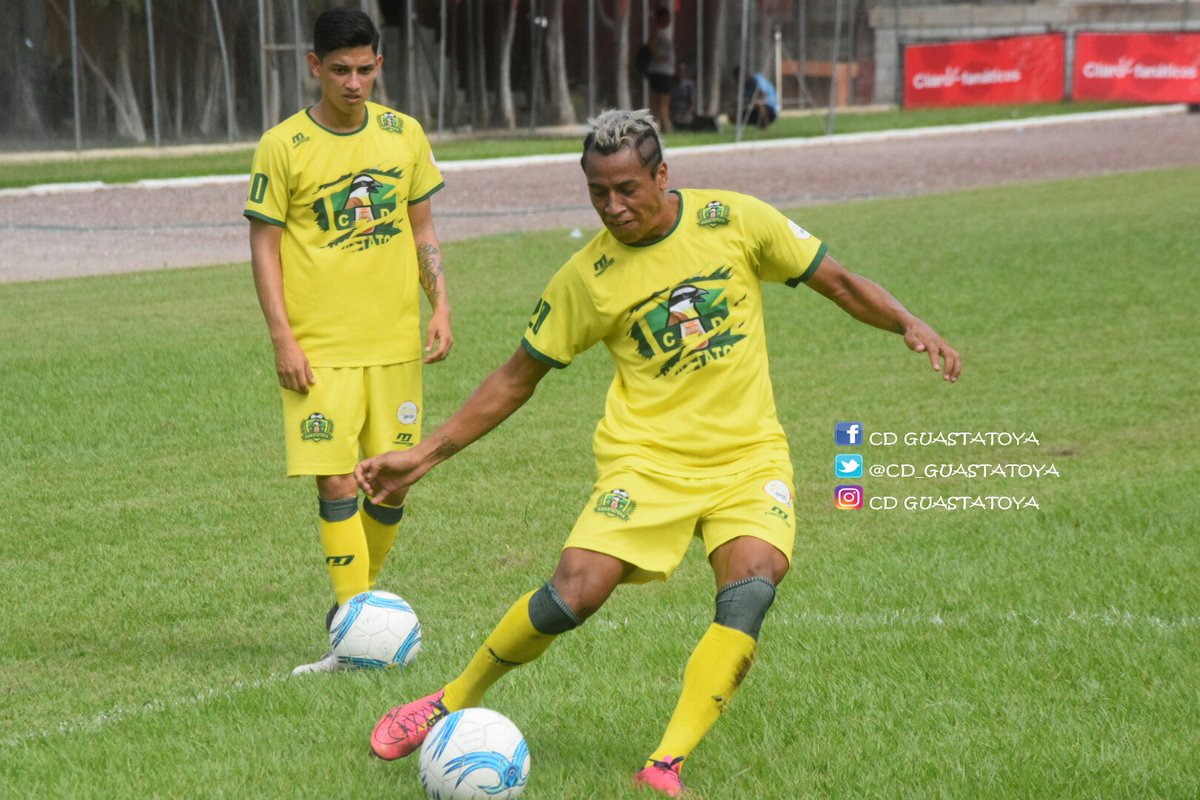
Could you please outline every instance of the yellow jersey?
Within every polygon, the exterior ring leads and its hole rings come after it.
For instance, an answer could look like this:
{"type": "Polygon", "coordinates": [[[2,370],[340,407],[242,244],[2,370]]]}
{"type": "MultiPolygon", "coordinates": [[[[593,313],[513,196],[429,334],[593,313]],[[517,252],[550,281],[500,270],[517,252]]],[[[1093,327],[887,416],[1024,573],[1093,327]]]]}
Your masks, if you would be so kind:
{"type": "Polygon", "coordinates": [[[363,127],[351,133],[336,133],[320,126],[305,109],[264,133],[254,156],[249,195],[243,215],[284,228],[280,249],[286,309],[293,332],[313,367],[356,367],[398,363],[421,358],[419,271],[407,206],[426,200],[444,185],[423,129],[415,119],[368,101],[363,127]]]}
{"type": "Polygon", "coordinates": [[[603,340],[617,367],[593,441],[597,461],[602,465],[633,457],[674,473],[700,475],[789,458],[785,436],[777,417],[769,371],[762,310],[762,282],[782,282],[795,287],[815,273],[827,246],[771,206],[751,196],[728,191],[679,189],[679,214],[673,229],[660,239],[641,245],[624,245],[604,230],[566,262],[551,280],[531,316],[521,344],[529,354],[555,367],[566,367],[578,353],[603,340]]]}

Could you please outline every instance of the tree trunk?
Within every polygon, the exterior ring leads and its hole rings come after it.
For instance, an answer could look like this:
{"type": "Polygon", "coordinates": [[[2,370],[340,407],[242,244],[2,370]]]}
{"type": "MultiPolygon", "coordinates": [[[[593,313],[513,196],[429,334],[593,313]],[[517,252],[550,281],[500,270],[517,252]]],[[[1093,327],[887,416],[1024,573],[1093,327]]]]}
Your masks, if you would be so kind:
{"type": "Polygon", "coordinates": [[[499,68],[499,111],[502,125],[509,130],[516,128],[515,111],[511,83],[511,60],[518,10],[519,0],[511,0],[504,35],[501,44],[499,68]]]}
{"type": "Polygon", "coordinates": [[[704,106],[704,115],[715,116],[721,112],[722,100],[722,86],[724,82],[726,42],[728,35],[728,3],[718,2],[709,5],[715,5],[715,18],[710,29],[712,33],[706,38],[714,44],[709,50],[709,56],[705,86],[709,93],[707,105],[704,106]]]}
{"type": "Polygon", "coordinates": [[[486,3],[477,3],[473,0],[468,0],[472,3],[473,29],[469,34],[474,42],[475,68],[472,79],[476,90],[474,99],[474,115],[481,127],[486,127],[490,122],[491,115],[487,79],[488,73],[486,55],[488,51],[487,45],[486,26],[487,11],[486,3]]]}
{"type": "Polygon", "coordinates": [[[616,13],[610,16],[605,10],[603,2],[598,3],[596,7],[600,21],[616,40],[615,90],[616,96],[616,107],[624,109],[631,108],[630,77],[630,35],[629,30],[630,0],[616,0],[616,13]]]}
{"type": "Polygon", "coordinates": [[[564,0],[550,0],[546,50],[552,119],[559,125],[570,125],[576,122],[575,113],[570,93],[566,67],[563,28],[564,0]]]}
{"type": "Polygon", "coordinates": [[[130,15],[127,8],[122,7],[119,18],[117,44],[117,70],[114,103],[117,116],[117,131],[119,135],[126,136],[138,143],[145,143],[147,139],[144,123],[139,106],[136,89],[133,84],[130,66],[130,15]]]}

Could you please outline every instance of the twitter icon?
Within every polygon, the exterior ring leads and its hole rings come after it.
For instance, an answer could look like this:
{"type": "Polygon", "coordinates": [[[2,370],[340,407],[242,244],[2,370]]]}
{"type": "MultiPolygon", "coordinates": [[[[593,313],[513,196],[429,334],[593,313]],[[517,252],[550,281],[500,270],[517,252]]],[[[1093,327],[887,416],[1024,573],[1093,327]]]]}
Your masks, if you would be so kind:
{"type": "Polygon", "coordinates": [[[835,457],[835,477],[840,478],[857,478],[863,476],[863,458],[861,454],[838,453],[835,457]]]}

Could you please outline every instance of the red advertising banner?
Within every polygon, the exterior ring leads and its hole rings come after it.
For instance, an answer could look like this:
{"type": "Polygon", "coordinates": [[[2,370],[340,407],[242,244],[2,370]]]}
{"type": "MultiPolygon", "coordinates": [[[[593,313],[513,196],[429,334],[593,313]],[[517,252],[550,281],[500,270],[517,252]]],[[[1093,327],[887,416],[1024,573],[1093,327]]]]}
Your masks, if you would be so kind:
{"type": "Polygon", "coordinates": [[[1200,103],[1200,33],[1080,33],[1076,35],[1072,98],[1078,100],[1183,103],[1200,103]]]}
{"type": "Polygon", "coordinates": [[[904,49],[904,106],[908,108],[986,104],[1017,104],[1062,101],[1065,91],[1065,38],[1063,34],[1045,34],[930,45],[911,45],[904,49]]]}

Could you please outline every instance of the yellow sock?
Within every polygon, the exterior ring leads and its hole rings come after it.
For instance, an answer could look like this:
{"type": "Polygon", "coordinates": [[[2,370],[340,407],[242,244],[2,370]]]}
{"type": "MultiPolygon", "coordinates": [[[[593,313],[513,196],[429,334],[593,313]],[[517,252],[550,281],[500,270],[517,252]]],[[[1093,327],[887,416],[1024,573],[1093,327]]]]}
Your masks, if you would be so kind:
{"type": "Polygon", "coordinates": [[[532,661],[545,652],[557,635],[540,633],[532,624],[529,613],[529,599],[535,593],[531,591],[520,598],[509,609],[459,676],[446,686],[442,702],[451,711],[479,705],[486,690],[500,678],[516,667],[532,661]]]}
{"type": "Polygon", "coordinates": [[[320,533],[326,564],[338,604],[345,604],[351,597],[368,589],[369,554],[363,526],[357,513],[338,522],[320,518],[320,533]]]}
{"type": "Polygon", "coordinates": [[[756,646],[756,640],[742,631],[712,623],[694,650],[685,669],[681,694],[661,742],[648,761],[663,761],[688,756],[719,717],[728,701],[749,670],[753,660],[756,646]]]}
{"type": "Polygon", "coordinates": [[[368,587],[373,589],[384,562],[396,538],[401,523],[387,523],[377,520],[368,513],[364,507],[358,514],[364,531],[369,554],[368,587]]]}

